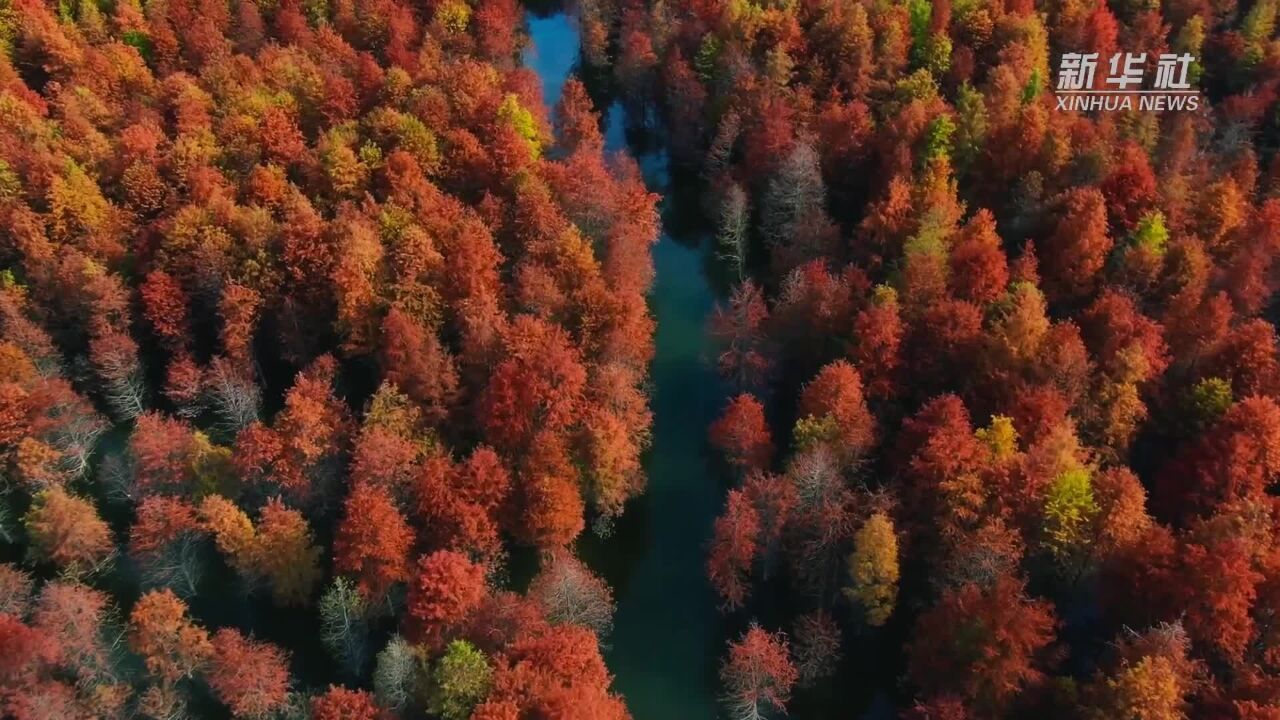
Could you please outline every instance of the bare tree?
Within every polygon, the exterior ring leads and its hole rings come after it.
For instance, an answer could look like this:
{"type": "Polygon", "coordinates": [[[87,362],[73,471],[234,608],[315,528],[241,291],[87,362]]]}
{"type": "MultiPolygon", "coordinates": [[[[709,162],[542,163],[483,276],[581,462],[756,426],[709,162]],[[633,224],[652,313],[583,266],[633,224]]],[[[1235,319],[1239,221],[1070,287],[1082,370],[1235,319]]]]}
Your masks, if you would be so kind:
{"type": "Polygon", "coordinates": [[[828,446],[824,444],[819,444],[793,457],[787,468],[787,476],[795,487],[800,504],[804,509],[813,509],[835,500],[845,488],[836,460],[828,446]]]}
{"type": "Polygon", "coordinates": [[[153,685],[141,693],[138,697],[136,709],[137,716],[149,720],[189,720],[192,716],[185,696],[177,685],[153,685]]]}
{"type": "Polygon", "coordinates": [[[235,367],[232,362],[221,356],[211,362],[207,380],[206,391],[210,406],[218,417],[218,428],[229,435],[233,436],[258,419],[261,405],[261,395],[258,386],[246,372],[235,367]]]}
{"type": "Polygon", "coordinates": [[[749,208],[746,193],[739,184],[735,183],[729,187],[721,204],[717,236],[718,257],[727,264],[740,283],[744,277],[748,254],[749,230],[749,208]]]}
{"type": "Polygon", "coordinates": [[[557,624],[573,624],[592,629],[602,640],[610,634],[615,605],[610,588],[604,581],[593,573],[577,558],[567,551],[557,551],[544,556],[544,566],[530,585],[529,595],[543,605],[550,622],[557,624]]]}
{"type": "Polygon", "coordinates": [[[817,218],[826,218],[825,203],[826,192],[821,173],[818,154],[810,142],[798,141],[782,161],[767,186],[762,205],[762,229],[767,240],[771,243],[786,243],[799,225],[817,218]]]}
{"type": "Polygon", "coordinates": [[[369,658],[368,645],[368,603],[348,578],[338,577],[320,599],[318,607],[321,621],[321,641],[332,657],[347,671],[354,676],[359,676],[369,658]]]}
{"type": "Polygon", "coordinates": [[[131,454],[126,452],[112,451],[104,454],[99,461],[96,473],[96,483],[102,496],[110,502],[127,502],[133,498],[134,474],[131,454]]]}
{"type": "Polygon", "coordinates": [[[65,393],[59,393],[46,414],[57,421],[56,426],[49,433],[47,442],[62,453],[61,468],[72,479],[80,477],[88,470],[97,440],[107,428],[106,420],[83,399],[67,387],[65,393]]]}
{"type": "Polygon", "coordinates": [[[828,612],[820,609],[805,614],[796,620],[794,652],[796,668],[799,674],[799,684],[803,687],[810,687],[816,682],[833,674],[841,657],[841,633],[838,625],[828,612]]]}
{"type": "MultiPolygon", "coordinates": [[[[11,506],[11,502],[9,499],[9,492],[0,492],[0,541],[9,544],[14,544],[18,542],[19,536],[19,529],[15,514],[11,506]]],[[[1,601],[0,605],[4,605],[1,601]]]]}
{"type": "Polygon", "coordinates": [[[199,583],[204,574],[204,560],[202,554],[207,546],[205,540],[197,532],[186,532],[164,545],[161,549],[137,558],[143,588],[170,588],[178,597],[189,598],[197,595],[199,583]]]}
{"type": "Polygon", "coordinates": [[[373,680],[374,693],[379,705],[393,711],[401,711],[408,707],[416,693],[418,657],[413,647],[399,635],[394,635],[377,657],[373,680]]]}
{"type": "Polygon", "coordinates": [[[705,156],[703,173],[705,178],[714,178],[729,166],[734,147],[741,133],[741,118],[735,111],[730,110],[724,116],[717,127],[715,135],[705,156]]]}
{"type": "Polygon", "coordinates": [[[102,384],[101,389],[103,398],[117,419],[126,421],[134,419],[145,410],[146,385],[136,343],[125,333],[111,331],[101,335],[90,342],[90,359],[94,370],[102,384]]]}

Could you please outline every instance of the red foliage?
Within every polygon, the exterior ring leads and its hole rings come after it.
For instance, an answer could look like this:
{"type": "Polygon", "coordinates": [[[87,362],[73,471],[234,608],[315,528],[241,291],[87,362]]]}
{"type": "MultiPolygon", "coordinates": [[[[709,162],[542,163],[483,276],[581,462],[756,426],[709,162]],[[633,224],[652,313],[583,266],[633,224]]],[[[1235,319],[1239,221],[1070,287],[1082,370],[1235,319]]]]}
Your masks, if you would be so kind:
{"type": "Polygon", "coordinates": [[[870,305],[859,312],[853,322],[853,345],[849,352],[850,358],[864,379],[866,395],[873,398],[889,398],[897,391],[899,368],[902,362],[901,348],[904,331],[896,294],[890,291],[876,294],[870,305]]]}
{"type": "Polygon", "coordinates": [[[559,625],[537,632],[527,632],[513,642],[499,660],[494,676],[494,687],[489,700],[476,711],[486,717],[506,717],[514,706],[519,716],[542,717],[589,718],[595,720],[624,720],[629,717],[620,697],[609,692],[610,677],[601,656],[597,640],[589,630],[573,625],[559,625]]]}
{"type": "Polygon", "coordinates": [[[147,496],[142,499],[137,509],[137,518],[130,529],[129,549],[133,555],[143,555],[160,551],[168,544],[184,534],[198,531],[201,526],[194,507],[184,500],[162,496],[147,496]]]}
{"type": "Polygon", "coordinates": [[[517,474],[517,494],[520,510],[517,516],[509,519],[508,529],[517,537],[529,543],[545,548],[565,545],[574,540],[585,526],[584,513],[585,505],[579,488],[577,471],[562,440],[552,432],[544,429],[536,435],[531,444],[530,454],[517,474]]]}
{"type": "Polygon", "coordinates": [[[1098,274],[1102,269],[1112,245],[1112,239],[1108,234],[1105,198],[1098,190],[1086,187],[1070,191],[1060,199],[1057,225],[1052,235],[1039,248],[1040,270],[1043,275],[1047,293],[1052,300],[1058,300],[1077,297],[1093,289],[1098,274]]]}
{"type": "Polygon", "coordinates": [[[352,431],[349,409],[334,395],[332,386],[336,369],[332,358],[324,355],[298,376],[285,398],[285,407],[276,417],[271,429],[256,423],[243,430],[237,438],[234,461],[241,473],[251,479],[260,480],[269,479],[294,496],[305,499],[310,497],[312,489],[312,476],[321,464],[341,455],[345,450],[352,431]]]}
{"type": "Polygon", "coordinates": [[[717,307],[712,319],[709,331],[723,349],[718,359],[718,364],[721,374],[735,382],[739,388],[755,387],[763,380],[769,370],[771,362],[765,347],[764,327],[769,315],[761,289],[749,280],[735,288],[726,307],[717,307]]]}
{"type": "Polygon", "coordinates": [[[958,535],[977,518],[983,498],[975,485],[977,472],[981,469],[982,452],[974,436],[968,413],[962,401],[954,395],[945,395],[930,401],[915,415],[903,422],[897,454],[903,464],[901,471],[904,483],[904,501],[908,510],[908,518],[925,530],[937,533],[945,538],[958,535]]]}
{"type": "Polygon", "coordinates": [[[584,85],[575,78],[571,78],[563,85],[560,102],[556,110],[557,132],[557,141],[567,150],[571,152],[580,149],[597,152],[603,147],[603,140],[592,104],[584,85]]]}
{"type": "Polygon", "coordinates": [[[1154,506],[1161,517],[1177,519],[1210,514],[1222,504],[1240,500],[1260,501],[1280,474],[1280,407],[1270,398],[1251,397],[1234,404],[1223,418],[1192,444],[1181,451],[1156,477],[1153,492],[1154,506]]]}
{"type": "Polygon", "coordinates": [[[286,654],[276,646],[246,638],[238,631],[231,629],[221,629],[212,638],[212,653],[206,678],[216,697],[231,710],[232,715],[237,718],[254,718],[264,716],[282,707],[287,700],[290,682],[286,654]]]}
{"type": "Polygon", "coordinates": [[[908,677],[927,695],[953,693],[984,708],[996,709],[1006,706],[1019,689],[1041,677],[1036,657],[1053,638],[1055,619],[1048,603],[1026,598],[1021,581],[1002,575],[987,589],[972,583],[944,592],[937,605],[920,616],[909,649],[908,677]]]}
{"type": "Polygon", "coordinates": [[[188,356],[184,354],[173,359],[167,367],[165,384],[163,390],[165,397],[177,407],[179,414],[188,417],[197,413],[203,392],[204,374],[200,367],[188,356]]]}
{"type": "Polygon", "coordinates": [[[221,341],[225,354],[235,362],[248,366],[252,353],[253,337],[261,308],[262,298],[259,292],[253,289],[230,282],[223,288],[219,304],[219,315],[222,319],[221,341]]]}
{"type": "Polygon", "coordinates": [[[1084,341],[1103,372],[1116,379],[1144,382],[1159,376],[1168,365],[1169,361],[1161,325],[1139,312],[1132,297],[1107,289],[1081,315],[1080,324],[1084,341]]]}
{"type": "Polygon", "coordinates": [[[188,299],[180,284],[170,275],[162,271],[153,271],[147,275],[140,289],[145,316],[156,333],[171,351],[177,352],[186,346],[191,336],[191,332],[188,314],[188,299]]]}
{"type": "Polygon", "coordinates": [[[949,283],[953,292],[958,298],[980,304],[992,301],[1003,293],[1009,280],[1007,262],[996,228],[994,216],[984,208],[970,219],[955,241],[950,253],[951,273],[949,277],[949,283]]]}
{"type": "Polygon", "coordinates": [[[110,670],[112,649],[108,642],[104,625],[109,606],[109,597],[104,593],[76,583],[56,581],[45,585],[41,592],[32,620],[34,627],[47,633],[61,649],[65,667],[82,682],[101,682],[110,670]]]}
{"type": "Polygon", "coordinates": [[[456,473],[452,485],[464,498],[491,512],[497,509],[506,498],[509,491],[511,480],[508,472],[497,453],[487,446],[480,445],[474,448],[466,460],[456,467],[456,473]]]}
{"type": "Polygon", "coordinates": [[[1106,200],[1107,209],[1111,224],[1117,236],[1123,236],[1136,228],[1140,219],[1158,200],[1157,182],[1147,157],[1140,147],[1131,143],[1119,151],[1120,159],[1108,177],[1103,180],[1099,187],[1106,200]]]}
{"type": "Polygon", "coordinates": [[[973,364],[982,335],[982,311],[975,304],[956,300],[943,300],[929,306],[921,314],[910,339],[907,364],[914,380],[910,388],[918,395],[926,395],[935,388],[957,385],[973,364]]]}
{"type": "Polygon", "coordinates": [[[187,616],[187,606],[168,589],[146,593],[135,604],[129,616],[129,644],[131,649],[143,658],[148,673],[154,678],[164,683],[172,683],[182,678],[190,677],[205,665],[214,651],[206,631],[194,624],[187,616]]]}
{"type": "Polygon", "coordinates": [[[510,59],[517,49],[517,39],[521,18],[519,5],[513,0],[496,0],[485,3],[476,9],[472,20],[479,50],[483,56],[499,63],[510,59]]]}
{"type": "Polygon", "coordinates": [[[725,454],[729,462],[745,471],[766,469],[772,459],[773,447],[768,426],[765,419],[763,405],[750,393],[742,393],[730,401],[724,412],[709,430],[711,442],[725,454]]]}
{"type": "Polygon", "coordinates": [[[784,712],[790,697],[790,693],[799,676],[789,656],[789,647],[784,635],[772,634],[753,624],[739,641],[730,643],[727,657],[720,671],[721,680],[726,687],[727,696],[725,701],[734,717],[757,717],[769,712],[784,712]]]}
{"type": "Polygon", "coordinates": [[[834,447],[837,453],[843,457],[857,459],[873,444],[875,430],[874,421],[864,400],[861,379],[857,370],[846,361],[836,361],[822,368],[816,377],[803,387],[800,399],[800,415],[820,419],[829,418],[835,422],[837,430],[834,447]]]}
{"type": "Polygon", "coordinates": [[[395,384],[407,395],[421,405],[429,421],[437,425],[445,420],[457,394],[458,376],[451,357],[433,332],[423,328],[394,307],[385,317],[382,327],[381,362],[386,380],[395,384]]]}
{"type": "Polygon", "coordinates": [[[750,584],[752,566],[756,558],[758,537],[761,530],[761,523],[759,515],[748,497],[740,490],[730,490],[726,503],[724,514],[716,520],[714,534],[708,561],[708,571],[711,583],[729,608],[741,607],[746,597],[750,584]]]}
{"type": "Polygon", "coordinates": [[[144,414],[137,419],[134,431],[130,438],[130,450],[134,462],[135,484],[140,493],[173,492],[184,494],[190,490],[190,484],[194,478],[192,463],[194,456],[194,442],[192,429],[182,421],[153,411],[144,414]]]}
{"type": "Polygon", "coordinates": [[[1251,537],[1215,537],[1214,528],[1206,528],[1208,537],[1195,537],[1180,548],[1180,565],[1177,578],[1172,588],[1178,607],[1185,608],[1184,623],[1193,641],[1234,665],[1241,662],[1255,631],[1251,609],[1257,594],[1257,586],[1264,578],[1255,568],[1251,554],[1257,551],[1251,537]]]}
{"type": "Polygon", "coordinates": [[[53,565],[74,576],[95,571],[114,553],[115,548],[110,529],[89,500],[68,493],[60,487],[53,487],[38,494],[24,519],[33,558],[53,565]]]}
{"type": "Polygon", "coordinates": [[[535,432],[559,432],[574,422],[580,409],[587,376],[578,353],[563,330],[531,316],[520,316],[513,321],[504,339],[508,358],[495,368],[480,400],[480,417],[485,436],[497,448],[507,450],[529,447],[535,432]]]}
{"type": "Polygon", "coordinates": [[[311,699],[311,720],[377,720],[383,716],[370,693],[358,690],[350,690],[337,686],[332,686],[323,694],[311,699]]]}
{"type": "Polygon", "coordinates": [[[1259,317],[1233,328],[1208,360],[1209,367],[1205,371],[1206,376],[1223,378],[1230,382],[1235,396],[1243,398],[1255,395],[1265,395],[1276,399],[1280,394],[1280,351],[1278,347],[1275,326],[1259,317]]]}
{"type": "Polygon", "coordinates": [[[19,687],[27,683],[31,683],[44,667],[56,663],[61,655],[61,650],[54,638],[42,631],[29,627],[12,615],[0,613],[0,686],[19,687]]]}
{"type": "Polygon", "coordinates": [[[419,558],[410,584],[406,610],[411,635],[419,641],[433,647],[440,647],[448,640],[448,634],[456,629],[478,609],[488,592],[484,567],[476,564],[457,552],[442,550],[419,558]]]}
{"type": "Polygon", "coordinates": [[[334,570],[356,576],[361,592],[371,598],[382,598],[394,583],[409,580],[410,554],[414,539],[413,532],[385,489],[366,483],[359,483],[354,487],[344,503],[344,516],[336,532],[334,542],[334,570]]]}

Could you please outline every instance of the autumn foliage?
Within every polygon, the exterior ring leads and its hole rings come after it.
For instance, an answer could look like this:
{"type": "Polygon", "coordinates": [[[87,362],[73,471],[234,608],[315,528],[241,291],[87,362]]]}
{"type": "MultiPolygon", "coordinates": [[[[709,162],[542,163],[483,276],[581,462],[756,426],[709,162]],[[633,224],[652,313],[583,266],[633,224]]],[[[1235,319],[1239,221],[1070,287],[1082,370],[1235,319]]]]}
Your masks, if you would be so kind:
{"type": "Polygon", "coordinates": [[[605,533],[646,488],[655,242],[663,220],[637,160],[607,151],[598,102],[616,100],[631,139],[651,138],[674,200],[686,196],[723,297],[706,319],[707,354],[729,389],[708,428],[707,488],[724,481],[722,510],[681,553],[701,560],[726,622],[720,693],[733,720],[776,717],[825,699],[852,717],[872,692],[910,720],[1023,718],[1264,720],[1280,717],[1280,506],[1280,351],[1275,324],[1280,278],[1280,48],[1275,0],[1134,2],[578,0],[581,80],[569,78],[554,109],[523,59],[525,9],[514,0],[16,1],[0,4],[0,559],[0,716],[18,718],[186,718],[212,711],[244,718],[627,718],[601,651],[618,592],[574,554],[587,527],[605,533]],[[1115,86],[1112,54],[1140,54],[1150,80],[1166,54],[1184,58],[1200,111],[1070,111],[1056,104],[1065,53],[1098,53],[1096,87],[1115,86]]]}
{"type": "MultiPolygon", "coordinates": [[[[899,659],[906,672],[875,682],[909,718],[1115,717],[1267,718],[1280,703],[1271,634],[1277,440],[1277,164],[1269,142],[1276,103],[1275,9],[1270,5],[991,3],[636,3],[590,0],[581,15],[586,61],[608,72],[628,100],[658,119],[675,165],[700,180],[701,206],[728,289],[707,322],[718,368],[732,391],[707,438],[732,470],[720,515],[708,531],[707,574],[733,628],[768,617],[770,629],[805,630],[791,645],[809,678],[834,643],[846,672],[865,677],[868,657],[899,659]],[[1067,53],[1099,53],[1094,89],[1113,85],[1112,55],[1142,54],[1147,88],[1163,55],[1186,56],[1201,112],[1074,112],[1061,107],[1060,64],[1067,53]],[[817,631],[819,617],[840,618],[838,638],[817,631]],[[1239,142],[1215,143],[1230,128],[1244,133],[1239,142]]],[[[794,706],[865,703],[869,694],[833,682],[794,706]]],[[[734,718],[760,715],[728,702],[734,718]]]]}
{"type": "Polygon", "coordinates": [[[540,651],[551,664],[560,632],[593,672],[549,668],[501,687],[488,681],[450,708],[494,707],[556,715],[583,702],[588,717],[626,717],[595,646],[612,608],[609,591],[568,549],[588,524],[606,528],[645,487],[641,462],[651,424],[645,388],[654,332],[645,297],[654,278],[649,246],[658,238],[656,205],[633,160],[606,157],[591,96],[573,80],[559,112],[545,105],[537,77],[521,66],[524,10],[515,2],[294,2],[52,3],[22,0],[0,11],[0,400],[0,555],[27,567],[0,566],[0,715],[22,718],[197,718],[216,702],[236,717],[389,718],[435,713],[428,682],[452,642],[474,643],[487,677],[540,651]],[[510,549],[533,545],[587,593],[519,602],[546,631],[516,640],[493,605],[510,549]],[[344,674],[300,680],[290,662],[302,637],[319,637],[344,674]],[[392,632],[403,633],[404,654],[380,653],[392,632]]]}

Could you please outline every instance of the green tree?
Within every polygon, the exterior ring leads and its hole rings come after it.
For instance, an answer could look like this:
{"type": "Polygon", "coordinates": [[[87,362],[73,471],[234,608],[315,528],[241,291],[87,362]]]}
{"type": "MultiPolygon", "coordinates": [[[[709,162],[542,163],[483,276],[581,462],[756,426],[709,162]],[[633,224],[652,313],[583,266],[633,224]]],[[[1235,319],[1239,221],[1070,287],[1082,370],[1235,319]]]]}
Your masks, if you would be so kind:
{"type": "Polygon", "coordinates": [[[492,683],[492,669],[484,653],[465,640],[453,640],[432,670],[429,711],[447,720],[465,720],[470,717],[474,707],[489,694],[492,683]]]}
{"type": "Polygon", "coordinates": [[[1192,386],[1184,399],[1184,417],[1192,430],[1200,430],[1211,425],[1224,415],[1234,402],[1232,388],[1229,381],[1216,377],[1209,377],[1199,381],[1192,386]]]}
{"type": "Polygon", "coordinates": [[[1064,471],[1054,480],[1045,503],[1043,527],[1043,546],[1055,560],[1066,568],[1078,570],[1082,556],[1087,554],[1094,520],[1100,509],[1094,497],[1090,471],[1085,468],[1079,467],[1064,471]]]}

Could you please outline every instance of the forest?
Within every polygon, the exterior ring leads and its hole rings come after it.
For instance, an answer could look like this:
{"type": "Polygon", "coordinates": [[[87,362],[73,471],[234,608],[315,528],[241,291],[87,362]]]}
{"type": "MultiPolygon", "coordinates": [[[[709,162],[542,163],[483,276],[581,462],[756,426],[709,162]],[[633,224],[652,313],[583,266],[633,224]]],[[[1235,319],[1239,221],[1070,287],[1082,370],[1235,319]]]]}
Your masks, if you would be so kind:
{"type": "Polygon", "coordinates": [[[1280,720],[1280,38],[1280,0],[576,0],[574,4],[505,0],[0,0],[0,717],[16,720],[629,720],[1006,720],[1280,720]],[[1111,57],[1189,56],[1195,110],[1062,110],[1063,54],[1097,53],[1099,85],[1117,74],[1111,57]],[[709,640],[667,647],[637,619],[645,611],[679,636],[710,628],[709,640]],[[551,77],[538,63],[555,50],[572,56],[566,77],[551,77]],[[704,316],[682,294],[691,282],[717,298],[704,316]],[[715,504],[706,515],[674,493],[692,484],[715,504]],[[553,16],[573,37],[539,37],[532,22],[553,16]],[[680,321],[697,325],[693,341],[662,334],[680,321]],[[699,587],[674,587],[684,562],[699,587]]]}

